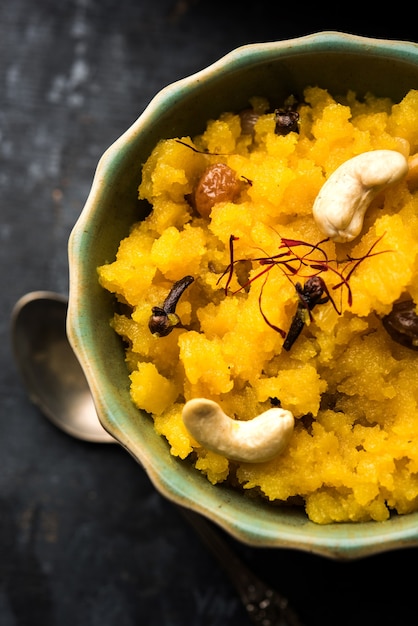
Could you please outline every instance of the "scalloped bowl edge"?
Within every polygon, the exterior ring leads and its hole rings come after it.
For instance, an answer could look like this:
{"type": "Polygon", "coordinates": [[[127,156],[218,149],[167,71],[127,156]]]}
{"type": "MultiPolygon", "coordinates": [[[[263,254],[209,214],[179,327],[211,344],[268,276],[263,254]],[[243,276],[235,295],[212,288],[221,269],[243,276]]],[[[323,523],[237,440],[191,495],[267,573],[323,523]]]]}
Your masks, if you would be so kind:
{"type": "MultiPolygon", "coordinates": [[[[338,49],[340,53],[360,54],[373,49],[374,55],[416,65],[418,78],[418,45],[412,43],[363,37],[335,31],[326,31],[288,40],[240,46],[207,67],[162,89],[150,102],[138,119],[107,149],[99,161],[85,206],[71,232],[68,245],[70,282],[67,328],[68,337],[88,380],[102,426],[144,467],[157,490],[170,500],[205,515],[239,540],[253,546],[293,548],[332,558],[353,559],[397,548],[418,545],[418,513],[393,517],[386,522],[345,523],[322,526],[309,521],[303,512],[292,508],[256,504],[251,500],[228,488],[214,487],[195,470],[188,474],[184,463],[170,456],[165,443],[154,431],[149,416],[133,407],[129,394],[129,382],[120,340],[110,328],[111,297],[98,285],[94,285],[94,268],[110,259],[102,258],[100,249],[95,258],[98,237],[105,235],[96,211],[110,190],[115,196],[115,185],[134,146],[146,129],[156,124],[162,111],[168,111],[187,90],[188,94],[198,91],[203,82],[216,82],[217,78],[250,64],[262,64],[278,53],[285,57],[338,49]],[[110,365],[106,361],[106,344],[110,344],[110,353],[119,355],[110,365]],[[95,298],[104,303],[103,310],[94,310],[92,302],[95,298]],[[121,380],[124,374],[127,383],[122,386],[111,380],[121,380]]],[[[124,234],[123,218],[113,234],[113,243],[124,234]]],[[[151,135],[148,139],[149,150],[154,139],[151,135]]]]}

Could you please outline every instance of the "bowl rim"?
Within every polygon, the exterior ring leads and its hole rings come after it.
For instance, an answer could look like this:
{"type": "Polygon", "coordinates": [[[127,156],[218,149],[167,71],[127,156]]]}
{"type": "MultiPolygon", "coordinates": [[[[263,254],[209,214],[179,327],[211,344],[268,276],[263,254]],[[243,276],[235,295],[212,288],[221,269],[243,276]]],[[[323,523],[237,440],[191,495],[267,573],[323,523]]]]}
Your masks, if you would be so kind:
{"type": "Polygon", "coordinates": [[[77,260],[85,245],[85,238],[92,212],[106,190],[105,181],[122,148],[135,142],[143,127],[157,120],[160,108],[169,104],[185,88],[195,90],[203,80],[213,81],[219,75],[250,63],[260,63],[270,58],[273,53],[280,53],[283,58],[297,54],[308,54],[312,51],[363,54],[364,48],[373,49],[373,56],[387,57],[418,63],[418,44],[408,41],[376,38],[329,30],[282,40],[247,44],[237,47],[206,67],[174,82],[161,89],[150,101],[138,118],[105,151],[99,160],[88,196],[83,208],[71,231],[68,242],[69,276],[69,298],[67,318],[67,335],[85,373],[97,406],[99,418],[106,430],[144,467],[157,490],[167,498],[181,505],[186,506],[208,517],[237,539],[252,546],[299,549],[336,559],[353,559],[401,547],[410,547],[418,544],[418,513],[392,518],[386,522],[346,523],[337,523],[321,526],[307,520],[299,526],[279,524],[274,534],[270,527],[254,530],[249,517],[236,522],[228,505],[228,497],[219,508],[200,501],[189,501],[181,488],[166,476],[161,476],[146,450],[135,450],[130,436],[110,420],[101,401],[99,389],[100,374],[90,360],[85,342],[83,303],[77,294],[84,278],[84,272],[77,260]],[[316,528],[313,534],[312,525],[316,528]]]}

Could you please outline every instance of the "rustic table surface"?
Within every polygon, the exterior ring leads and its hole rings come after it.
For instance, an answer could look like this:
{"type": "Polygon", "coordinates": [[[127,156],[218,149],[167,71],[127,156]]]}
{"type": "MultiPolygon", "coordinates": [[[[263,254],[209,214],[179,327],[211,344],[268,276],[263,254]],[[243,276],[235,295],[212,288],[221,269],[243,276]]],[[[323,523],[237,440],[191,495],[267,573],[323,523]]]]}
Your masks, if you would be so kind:
{"type": "MultiPolygon", "coordinates": [[[[71,439],[47,422],[27,398],[14,364],[10,340],[10,313],[15,301],[27,291],[46,289],[68,293],[67,239],[86,199],[98,159],[105,149],[135,120],[159,88],[204,67],[238,45],[301,35],[320,30],[340,30],[364,35],[413,40],[418,34],[411,20],[391,9],[383,22],[365,21],[362,10],[330,10],[317,5],[307,12],[298,6],[259,0],[248,7],[243,2],[212,0],[4,0],[0,1],[0,276],[2,297],[0,303],[0,626],[246,626],[249,622],[227,577],[176,509],[157,493],[140,467],[120,447],[90,444],[71,439]]],[[[288,596],[307,626],[416,624],[414,573],[418,556],[417,549],[407,549],[346,563],[294,551],[255,549],[227,540],[257,573],[288,596]]]]}

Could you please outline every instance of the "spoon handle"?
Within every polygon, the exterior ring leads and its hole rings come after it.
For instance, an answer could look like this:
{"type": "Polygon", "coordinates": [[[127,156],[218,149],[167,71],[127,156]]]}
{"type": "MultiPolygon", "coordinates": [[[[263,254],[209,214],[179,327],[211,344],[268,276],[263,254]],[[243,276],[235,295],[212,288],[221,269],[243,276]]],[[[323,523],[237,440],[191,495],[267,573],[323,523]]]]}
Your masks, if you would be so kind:
{"type": "Polygon", "coordinates": [[[290,606],[287,599],[277,591],[267,585],[250,570],[224,540],[211,524],[206,521],[202,516],[181,506],[182,513],[225,570],[237,590],[251,622],[256,626],[303,626],[298,616],[290,606]]]}

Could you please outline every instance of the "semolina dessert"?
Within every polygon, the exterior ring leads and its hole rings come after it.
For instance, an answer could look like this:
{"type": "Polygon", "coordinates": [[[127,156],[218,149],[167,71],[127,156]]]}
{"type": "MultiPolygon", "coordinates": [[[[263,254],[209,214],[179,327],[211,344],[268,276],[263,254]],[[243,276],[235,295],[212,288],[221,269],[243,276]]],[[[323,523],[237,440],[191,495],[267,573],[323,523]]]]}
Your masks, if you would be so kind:
{"type": "Polygon", "coordinates": [[[299,505],[314,523],[385,520],[393,513],[406,514],[418,508],[418,254],[418,90],[410,90],[399,103],[369,94],[361,99],[351,91],[338,99],[319,87],[307,87],[299,99],[291,95],[286,102],[276,103],[254,96],[245,111],[227,112],[208,122],[201,135],[160,140],[138,174],[139,197],[150,204],[149,216],[135,224],[120,245],[115,260],[98,268],[100,284],[115,295],[119,305],[110,324],[125,341],[133,404],[151,415],[157,432],[167,440],[170,452],[202,472],[213,485],[225,484],[276,505],[299,505]]]}

